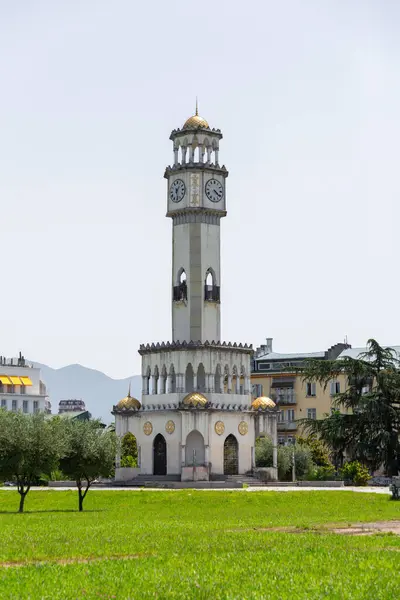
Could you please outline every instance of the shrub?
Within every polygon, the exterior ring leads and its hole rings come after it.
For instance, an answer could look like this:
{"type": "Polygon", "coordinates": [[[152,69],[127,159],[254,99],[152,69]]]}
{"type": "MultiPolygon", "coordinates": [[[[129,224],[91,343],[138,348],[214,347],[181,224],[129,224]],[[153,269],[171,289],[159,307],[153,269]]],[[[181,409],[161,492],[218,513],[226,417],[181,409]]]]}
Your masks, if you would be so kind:
{"type": "Polygon", "coordinates": [[[308,475],[310,480],[321,481],[331,481],[336,479],[335,470],[334,465],[328,466],[316,466],[310,471],[308,475]]]}
{"type": "Polygon", "coordinates": [[[349,481],[353,483],[357,486],[366,486],[368,482],[371,478],[369,474],[368,469],[362,465],[359,461],[355,461],[346,463],[341,470],[341,475],[345,481],[349,481]]]}
{"type": "Polygon", "coordinates": [[[127,468],[126,467],[134,468],[132,467],[137,467],[137,460],[135,460],[133,456],[129,455],[128,456],[124,456],[121,460],[121,467],[127,468]]]}

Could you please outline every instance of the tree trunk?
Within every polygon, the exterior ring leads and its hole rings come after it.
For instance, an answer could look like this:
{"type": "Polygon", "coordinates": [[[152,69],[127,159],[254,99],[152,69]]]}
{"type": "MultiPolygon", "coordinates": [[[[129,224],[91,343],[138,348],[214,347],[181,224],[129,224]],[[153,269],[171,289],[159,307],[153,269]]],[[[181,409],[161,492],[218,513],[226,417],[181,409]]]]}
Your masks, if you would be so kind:
{"type": "Polygon", "coordinates": [[[79,512],[83,512],[83,503],[91,483],[87,482],[86,488],[84,492],[82,492],[82,485],[81,481],[77,481],[78,492],[79,502],[79,512]]]}
{"type": "Polygon", "coordinates": [[[24,511],[24,506],[25,498],[30,488],[31,487],[28,487],[24,490],[23,486],[21,487],[18,486],[18,491],[20,495],[19,513],[23,513],[24,511]]]}

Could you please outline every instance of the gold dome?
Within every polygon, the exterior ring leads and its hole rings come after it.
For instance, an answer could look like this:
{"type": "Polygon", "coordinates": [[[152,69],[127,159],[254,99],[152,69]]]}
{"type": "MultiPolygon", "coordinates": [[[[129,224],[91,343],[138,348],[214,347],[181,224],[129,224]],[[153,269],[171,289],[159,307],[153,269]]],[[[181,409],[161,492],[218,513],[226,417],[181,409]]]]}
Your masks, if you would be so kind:
{"type": "Polygon", "coordinates": [[[251,405],[254,410],[270,408],[275,408],[276,405],[274,401],[268,397],[262,396],[263,397],[259,397],[253,401],[251,405]]]}
{"type": "Polygon", "coordinates": [[[138,410],[142,407],[140,401],[130,395],[130,391],[129,391],[127,396],[118,402],[117,407],[119,409],[132,410],[138,410]]]}
{"type": "Polygon", "coordinates": [[[205,396],[199,392],[192,392],[188,394],[187,394],[183,400],[183,404],[187,406],[189,406],[198,407],[196,406],[204,407],[207,403],[208,402],[205,396]]]}
{"type": "Polygon", "coordinates": [[[208,122],[198,114],[198,108],[197,97],[196,100],[196,106],[195,115],[194,115],[187,119],[183,127],[183,129],[197,129],[199,128],[208,129],[210,128],[208,122]]]}
{"type": "Polygon", "coordinates": [[[197,114],[196,114],[187,119],[183,127],[183,129],[196,129],[200,128],[204,129],[208,129],[210,128],[208,122],[203,118],[197,114]]]}

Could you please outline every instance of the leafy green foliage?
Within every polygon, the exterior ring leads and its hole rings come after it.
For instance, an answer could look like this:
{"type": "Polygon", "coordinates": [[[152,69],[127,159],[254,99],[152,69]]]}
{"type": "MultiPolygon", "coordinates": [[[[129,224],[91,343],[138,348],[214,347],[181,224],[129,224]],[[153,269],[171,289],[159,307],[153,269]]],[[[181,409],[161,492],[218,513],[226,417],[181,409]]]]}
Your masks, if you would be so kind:
{"type": "Polygon", "coordinates": [[[306,437],[297,437],[296,442],[298,445],[308,447],[311,452],[311,457],[314,464],[319,467],[325,467],[330,468],[332,465],[329,455],[329,451],[326,445],[315,435],[310,435],[306,437]]]}
{"type": "MultiPolygon", "coordinates": [[[[296,478],[302,478],[312,470],[313,466],[311,450],[304,445],[297,445],[278,446],[277,450],[278,472],[278,476],[279,480],[288,480],[292,479],[293,452],[295,461],[296,473],[296,478]]],[[[257,467],[273,467],[273,447],[271,439],[267,437],[257,438],[255,448],[255,462],[257,467]]]]}
{"type": "Polygon", "coordinates": [[[59,456],[64,444],[64,439],[59,421],[48,419],[42,414],[25,414],[21,412],[16,413],[0,410],[0,479],[9,480],[15,482],[20,496],[19,512],[23,513],[25,498],[31,486],[39,481],[43,474],[49,476],[57,466],[59,456]]]}
{"type": "Polygon", "coordinates": [[[73,512],[75,491],[31,491],[27,518],[21,518],[10,512],[13,492],[0,490],[0,563],[18,563],[23,566],[0,569],[3,598],[67,600],[83,598],[177,599],[272,599],[393,600],[398,593],[399,580],[398,569],[400,538],[394,535],[352,536],[333,535],[324,528],[330,524],[397,519],[399,511],[398,504],[379,494],[336,491],[300,492],[195,491],[92,491],[85,501],[88,510],[82,513],[73,512]],[[296,534],[283,531],[272,531],[277,527],[295,528],[296,534]],[[312,528],[318,528],[318,535],[312,532],[312,528]]]}
{"type": "Polygon", "coordinates": [[[350,481],[356,485],[365,486],[371,478],[367,469],[357,461],[353,461],[344,464],[343,468],[341,470],[341,474],[342,478],[346,481],[350,481]]]}
{"type": "Polygon", "coordinates": [[[344,375],[347,383],[345,391],[335,396],[334,403],[335,411],[321,420],[302,419],[300,422],[308,432],[320,438],[331,450],[334,463],[337,469],[343,465],[345,455],[366,465],[373,471],[383,464],[389,476],[398,474],[400,466],[400,375],[399,362],[393,349],[382,348],[376,341],[371,339],[368,343],[367,351],[358,360],[348,357],[332,361],[309,360],[303,369],[299,370],[302,374],[304,381],[317,381],[326,388],[329,382],[340,375],[344,375]]]}
{"type": "Polygon", "coordinates": [[[135,436],[129,431],[122,439],[121,448],[121,467],[137,467],[137,457],[138,459],[137,442],[135,436]]]}
{"type": "Polygon", "coordinates": [[[103,429],[100,421],[85,421],[71,420],[65,423],[66,443],[66,450],[60,462],[60,468],[67,476],[76,481],[79,500],[79,511],[83,511],[83,501],[92,483],[99,477],[108,477],[113,472],[116,445],[114,433],[103,429]]]}

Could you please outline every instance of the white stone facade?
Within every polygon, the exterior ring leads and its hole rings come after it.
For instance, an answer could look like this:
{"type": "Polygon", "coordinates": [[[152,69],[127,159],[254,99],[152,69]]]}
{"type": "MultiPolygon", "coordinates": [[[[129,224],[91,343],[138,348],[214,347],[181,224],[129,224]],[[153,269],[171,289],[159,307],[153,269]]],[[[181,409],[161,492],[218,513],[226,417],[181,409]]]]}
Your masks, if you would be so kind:
{"type": "Polygon", "coordinates": [[[142,392],[141,405],[129,396],[113,409],[116,419],[116,432],[120,439],[130,431],[137,439],[139,468],[142,475],[172,475],[187,480],[201,480],[251,472],[254,467],[255,439],[262,434],[270,436],[275,447],[274,460],[276,468],[277,412],[271,407],[255,411],[252,406],[250,378],[251,345],[221,342],[221,292],[220,229],[221,218],[226,216],[226,168],[219,166],[219,143],[222,138],[220,130],[210,129],[207,122],[196,115],[188,120],[182,130],[174,130],[171,135],[174,153],[174,165],[166,169],[164,177],[168,180],[167,216],[173,219],[172,254],[172,342],[142,345],[138,351],[142,356],[142,392]]]}

